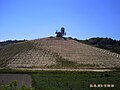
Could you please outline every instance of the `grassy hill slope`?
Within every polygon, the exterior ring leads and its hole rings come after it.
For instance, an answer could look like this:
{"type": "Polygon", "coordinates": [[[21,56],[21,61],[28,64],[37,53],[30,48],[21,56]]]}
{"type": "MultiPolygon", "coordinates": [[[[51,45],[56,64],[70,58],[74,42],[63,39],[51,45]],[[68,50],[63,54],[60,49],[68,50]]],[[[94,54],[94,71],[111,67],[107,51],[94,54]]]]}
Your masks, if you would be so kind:
{"type": "Polygon", "coordinates": [[[93,47],[89,45],[78,42],[74,40],[70,39],[57,38],[53,37],[54,38],[46,38],[34,40],[22,42],[5,46],[0,49],[0,65],[1,67],[18,68],[57,68],[111,68],[120,67],[120,55],[106,50],[93,47]]]}

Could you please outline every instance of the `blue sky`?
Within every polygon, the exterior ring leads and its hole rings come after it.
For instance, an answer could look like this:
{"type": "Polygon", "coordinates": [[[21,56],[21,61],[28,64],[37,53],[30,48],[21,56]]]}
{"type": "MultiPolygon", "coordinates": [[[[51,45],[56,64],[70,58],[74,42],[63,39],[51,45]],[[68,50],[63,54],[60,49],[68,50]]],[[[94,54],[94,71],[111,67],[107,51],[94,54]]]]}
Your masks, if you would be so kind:
{"type": "Polygon", "coordinates": [[[87,39],[93,37],[110,37],[114,39],[120,40],[120,0],[0,0],[0,41],[4,40],[25,39],[29,40],[51,36],[55,36],[55,32],[56,30],[60,30],[61,27],[65,27],[66,33],[67,33],[67,37],[71,37],[81,39],[87,39]]]}

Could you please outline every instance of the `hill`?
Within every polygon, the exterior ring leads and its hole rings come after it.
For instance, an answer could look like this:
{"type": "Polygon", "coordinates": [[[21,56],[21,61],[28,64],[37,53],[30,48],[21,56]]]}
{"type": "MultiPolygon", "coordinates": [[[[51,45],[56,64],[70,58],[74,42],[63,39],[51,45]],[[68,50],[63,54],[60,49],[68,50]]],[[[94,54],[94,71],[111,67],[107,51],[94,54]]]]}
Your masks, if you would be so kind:
{"type": "Polygon", "coordinates": [[[82,43],[72,39],[68,39],[56,37],[47,37],[49,38],[45,38],[28,41],[11,44],[5,46],[0,49],[0,65],[1,67],[14,68],[119,68],[120,66],[120,55],[116,53],[113,53],[109,51],[95,47],[82,43]]]}
{"type": "Polygon", "coordinates": [[[87,40],[77,40],[79,41],[87,44],[90,45],[104,49],[108,50],[112,52],[114,52],[120,54],[120,40],[114,40],[110,38],[106,38],[108,37],[104,38],[97,37],[95,38],[91,38],[87,40]]]}

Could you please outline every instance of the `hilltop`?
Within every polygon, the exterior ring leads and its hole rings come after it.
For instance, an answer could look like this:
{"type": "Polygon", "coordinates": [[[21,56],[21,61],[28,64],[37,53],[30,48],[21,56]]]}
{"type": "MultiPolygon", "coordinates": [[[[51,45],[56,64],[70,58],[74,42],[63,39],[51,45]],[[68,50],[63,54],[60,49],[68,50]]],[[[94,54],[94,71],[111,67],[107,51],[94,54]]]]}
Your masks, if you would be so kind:
{"type": "Polygon", "coordinates": [[[77,41],[69,38],[65,39],[66,38],[54,37],[46,37],[48,38],[44,38],[33,40],[28,41],[13,43],[15,44],[10,44],[5,46],[0,49],[0,65],[1,67],[14,68],[119,68],[120,66],[120,55],[116,53],[111,52],[106,50],[91,46],[77,41]]]}

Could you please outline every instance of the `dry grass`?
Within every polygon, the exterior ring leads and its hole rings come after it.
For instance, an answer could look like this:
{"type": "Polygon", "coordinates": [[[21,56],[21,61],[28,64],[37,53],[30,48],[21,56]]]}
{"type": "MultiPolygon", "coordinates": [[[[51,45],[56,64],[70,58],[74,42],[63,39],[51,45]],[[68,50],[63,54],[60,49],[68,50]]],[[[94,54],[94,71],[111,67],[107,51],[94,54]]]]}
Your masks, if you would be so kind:
{"type": "Polygon", "coordinates": [[[69,39],[65,40],[60,38],[45,38],[41,39],[33,40],[27,42],[21,43],[16,44],[7,46],[1,49],[0,52],[3,54],[0,54],[0,58],[1,64],[5,63],[5,65],[4,66],[16,68],[21,67],[27,68],[25,67],[33,68],[68,68],[66,67],[80,68],[84,67],[85,68],[109,68],[120,67],[120,55],[115,53],[110,52],[106,50],[101,49],[94,47],[78,42],[74,40],[69,39]]]}
{"type": "Polygon", "coordinates": [[[120,55],[101,49],[94,47],[81,43],[78,42],[73,40],[69,40],[53,39],[45,38],[43,39],[31,41],[39,48],[41,48],[41,47],[48,50],[58,54],[58,55],[67,60],[73,62],[77,62],[79,64],[84,66],[87,65],[103,68],[107,67],[108,68],[115,67],[119,67],[120,63],[120,55]]]}

